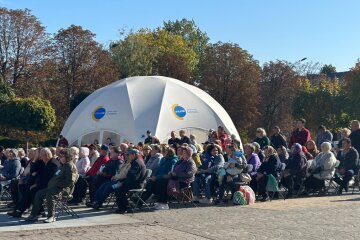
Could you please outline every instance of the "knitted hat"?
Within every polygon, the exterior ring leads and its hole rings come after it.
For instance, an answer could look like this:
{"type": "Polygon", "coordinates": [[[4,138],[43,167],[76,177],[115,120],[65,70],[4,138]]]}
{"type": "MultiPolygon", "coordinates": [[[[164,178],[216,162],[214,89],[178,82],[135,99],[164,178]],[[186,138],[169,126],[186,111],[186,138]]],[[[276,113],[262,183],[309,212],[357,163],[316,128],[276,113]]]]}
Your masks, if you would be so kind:
{"type": "Polygon", "coordinates": [[[185,146],[187,147],[182,147],[182,149],[186,150],[189,156],[191,157],[193,154],[193,149],[189,146],[185,146]]]}
{"type": "Polygon", "coordinates": [[[109,151],[109,147],[107,145],[103,144],[101,147],[101,150],[107,151],[108,152],[109,151]]]}

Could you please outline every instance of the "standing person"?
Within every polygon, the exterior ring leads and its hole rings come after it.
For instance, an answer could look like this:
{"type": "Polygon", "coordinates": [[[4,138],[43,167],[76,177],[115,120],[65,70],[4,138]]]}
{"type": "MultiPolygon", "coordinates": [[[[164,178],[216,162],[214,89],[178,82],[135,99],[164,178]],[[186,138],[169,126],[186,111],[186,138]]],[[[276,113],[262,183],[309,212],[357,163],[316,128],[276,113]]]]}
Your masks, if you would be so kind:
{"type": "Polygon", "coordinates": [[[348,184],[350,180],[351,180],[355,173],[357,173],[359,169],[359,154],[356,149],[352,147],[350,138],[344,138],[342,141],[343,150],[339,151],[337,155],[337,158],[340,162],[335,175],[335,180],[340,186],[339,191],[338,189],[338,194],[342,194],[343,188],[347,193],[348,189],[348,184]]]}
{"type": "Polygon", "coordinates": [[[188,138],[185,134],[185,130],[181,130],[179,131],[180,139],[179,145],[181,145],[185,143],[188,144],[190,144],[190,141],[189,136],[188,138]]]}
{"type": "Polygon", "coordinates": [[[282,147],[282,146],[286,148],[287,149],[288,147],[285,136],[281,133],[281,130],[279,126],[274,126],[272,131],[273,135],[271,137],[271,145],[276,149],[278,149],[282,147]]]}
{"type": "Polygon", "coordinates": [[[47,219],[43,222],[50,223],[56,221],[55,214],[55,203],[53,197],[57,195],[62,192],[69,194],[72,188],[73,188],[78,177],[77,171],[70,153],[70,149],[63,149],[60,153],[61,166],[55,174],[50,180],[47,185],[47,188],[38,191],[35,196],[32,210],[30,216],[25,220],[34,222],[37,221],[42,207],[44,199],[46,199],[47,208],[48,212],[47,219]]]}
{"type": "Polygon", "coordinates": [[[296,128],[292,133],[290,139],[289,147],[292,147],[293,144],[298,143],[302,145],[303,146],[305,146],[306,142],[308,142],[311,138],[310,132],[309,130],[305,128],[306,120],[304,119],[300,119],[297,121],[297,125],[296,128]]]}
{"type": "Polygon", "coordinates": [[[360,122],[357,120],[353,120],[351,124],[352,131],[349,137],[351,140],[352,145],[359,153],[360,149],[360,122]]]}
{"type": "Polygon", "coordinates": [[[171,137],[168,141],[168,145],[172,146],[173,147],[177,145],[175,144],[179,144],[180,140],[180,139],[176,137],[176,135],[175,131],[171,131],[171,137]]]}
{"type": "Polygon", "coordinates": [[[257,128],[256,133],[256,139],[255,137],[254,142],[256,142],[260,145],[260,149],[264,149],[266,147],[270,145],[270,141],[268,137],[266,136],[266,132],[264,128],[257,128]]]}
{"type": "Polygon", "coordinates": [[[149,145],[152,144],[152,138],[151,131],[149,130],[147,130],[146,135],[147,136],[144,141],[144,145],[145,144],[149,145]]]}
{"type": "Polygon", "coordinates": [[[228,134],[227,134],[222,126],[219,126],[218,129],[218,136],[221,143],[221,146],[224,151],[229,143],[229,139],[228,134]]]}
{"type": "Polygon", "coordinates": [[[333,137],[332,133],[328,130],[326,128],[324,125],[320,125],[318,128],[318,134],[316,140],[316,145],[319,149],[320,148],[322,143],[324,142],[328,142],[332,143],[333,137]]]}

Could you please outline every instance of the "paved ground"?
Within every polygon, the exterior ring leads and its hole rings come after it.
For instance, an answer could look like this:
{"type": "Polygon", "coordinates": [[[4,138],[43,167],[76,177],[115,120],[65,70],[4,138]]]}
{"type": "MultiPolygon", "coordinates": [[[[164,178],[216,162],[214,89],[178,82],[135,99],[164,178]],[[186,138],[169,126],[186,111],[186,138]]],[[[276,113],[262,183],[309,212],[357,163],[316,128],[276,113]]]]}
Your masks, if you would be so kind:
{"type": "MultiPolygon", "coordinates": [[[[93,218],[85,215],[78,220],[63,219],[54,224],[35,224],[37,230],[19,231],[19,226],[14,223],[4,227],[4,222],[13,220],[0,213],[0,239],[82,239],[149,239],[292,239],[360,239],[360,195],[348,195],[332,197],[317,197],[275,201],[264,203],[260,203],[250,206],[214,206],[191,208],[181,208],[158,212],[140,212],[123,216],[119,215],[108,215],[104,212],[97,213],[97,220],[94,224],[94,220],[85,220],[93,218]]],[[[89,210],[79,209],[79,211],[89,214],[89,210]]],[[[26,227],[21,229],[29,229],[30,224],[26,227]]]]}

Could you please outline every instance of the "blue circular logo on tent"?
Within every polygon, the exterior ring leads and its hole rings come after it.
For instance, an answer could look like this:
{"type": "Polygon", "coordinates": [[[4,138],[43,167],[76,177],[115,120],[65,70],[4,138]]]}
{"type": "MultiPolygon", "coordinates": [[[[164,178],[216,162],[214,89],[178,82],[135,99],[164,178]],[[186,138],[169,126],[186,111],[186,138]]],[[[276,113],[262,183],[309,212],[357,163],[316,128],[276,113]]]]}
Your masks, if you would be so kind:
{"type": "Polygon", "coordinates": [[[101,107],[96,108],[93,113],[92,116],[92,117],[94,121],[98,121],[104,117],[106,113],[106,109],[104,107],[100,106],[101,107]]]}
{"type": "Polygon", "coordinates": [[[184,108],[180,106],[175,106],[174,108],[174,112],[176,116],[180,118],[184,118],[186,114],[186,112],[185,108],[184,108]]]}

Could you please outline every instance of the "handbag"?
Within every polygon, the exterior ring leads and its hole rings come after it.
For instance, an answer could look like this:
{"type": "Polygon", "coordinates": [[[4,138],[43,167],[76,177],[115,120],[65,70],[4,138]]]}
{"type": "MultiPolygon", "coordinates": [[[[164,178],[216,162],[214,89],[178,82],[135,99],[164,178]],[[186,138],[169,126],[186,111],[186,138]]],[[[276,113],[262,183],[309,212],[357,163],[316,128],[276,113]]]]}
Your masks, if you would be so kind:
{"type": "Polygon", "coordinates": [[[180,185],[179,180],[170,179],[167,186],[167,193],[169,196],[173,196],[177,198],[180,196],[180,185]]]}

